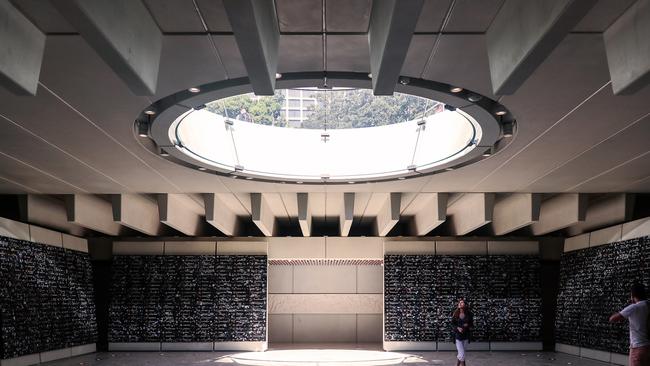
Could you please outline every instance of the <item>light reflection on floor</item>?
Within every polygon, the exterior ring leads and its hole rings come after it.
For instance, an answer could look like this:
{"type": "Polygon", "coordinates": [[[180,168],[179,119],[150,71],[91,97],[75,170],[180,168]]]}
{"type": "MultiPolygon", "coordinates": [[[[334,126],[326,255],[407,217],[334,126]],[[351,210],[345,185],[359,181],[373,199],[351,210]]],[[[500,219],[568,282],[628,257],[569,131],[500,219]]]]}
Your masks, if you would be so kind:
{"type": "Polygon", "coordinates": [[[216,359],[214,362],[218,364],[233,364],[257,366],[258,365],[284,365],[317,366],[324,365],[331,366],[348,365],[371,366],[389,365],[412,364],[436,364],[426,360],[421,357],[404,353],[390,352],[375,350],[335,349],[289,349],[285,350],[271,350],[264,352],[246,352],[233,354],[216,359]]]}

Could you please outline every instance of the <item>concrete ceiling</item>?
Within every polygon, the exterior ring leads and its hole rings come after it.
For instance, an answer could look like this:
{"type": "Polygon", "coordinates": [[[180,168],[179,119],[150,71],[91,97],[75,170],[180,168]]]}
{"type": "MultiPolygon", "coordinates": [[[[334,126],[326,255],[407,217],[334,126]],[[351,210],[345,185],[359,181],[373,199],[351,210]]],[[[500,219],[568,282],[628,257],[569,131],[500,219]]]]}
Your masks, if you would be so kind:
{"type": "MultiPolygon", "coordinates": [[[[502,102],[516,117],[519,130],[509,147],[482,161],[453,171],[402,181],[337,186],[264,183],[216,176],[173,164],[142,147],[134,135],[132,123],[142,110],[159,98],[194,86],[247,74],[222,1],[184,0],[144,0],[145,5],[162,32],[163,45],[155,96],[137,96],[64,17],[46,2],[34,0],[11,0],[12,4],[47,36],[36,96],[18,96],[0,86],[0,194],[224,193],[236,198],[253,192],[266,193],[274,216],[290,223],[299,215],[293,196],[298,192],[309,192],[313,216],[336,222],[343,207],[343,192],[356,192],[354,209],[355,225],[366,225],[378,215],[389,192],[405,192],[403,198],[429,192],[512,192],[575,193],[650,192],[650,87],[646,87],[631,95],[613,95],[602,32],[630,6],[633,1],[600,0],[511,96],[493,96],[485,33],[502,5],[503,0],[425,0],[402,70],[402,75],[449,83],[487,95],[502,102]]],[[[278,72],[319,71],[344,71],[371,72],[367,34],[372,4],[370,0],[275,0],[280,31],[278,72]]],[[[250,199],[243,198],[234,210],[239,216],[251,213],[250,199]]]]}

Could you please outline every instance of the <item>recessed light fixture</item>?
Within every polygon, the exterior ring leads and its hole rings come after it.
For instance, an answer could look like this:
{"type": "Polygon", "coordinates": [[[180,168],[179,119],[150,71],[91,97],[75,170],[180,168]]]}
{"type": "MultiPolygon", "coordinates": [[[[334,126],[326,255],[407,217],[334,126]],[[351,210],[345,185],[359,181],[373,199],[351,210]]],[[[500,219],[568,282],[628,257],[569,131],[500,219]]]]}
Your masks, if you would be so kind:
{"type": "Polygon", "coordinates": [[[160,156],[167,157],[169,156],[169,153],[162,149],[160,151],[160,156]]]}
{"type": "Polygon", "coordinates": [[[455,169],[452,167],[447,167],[449,168],[445,168],[445,171],[452,171],[455,169]]]}
{"type": "Polygon", "coordinates": [[[138,120],[137,125],[138,136],[143,137],[148,137],[148,124],[144,121],[139,121],[138,120]]]}
{"type": "Polygon", "coordinates": [[[207,169],[204,167],[198,167],[198,170],[202,171],[206,171],[207,169]]]}
{"type": "Polygon", "coordinates": [[[504,137],[509,138],[513,136],[514,132],[514,123],[512,122],[506,122],[508,123],[504,123],[502,127],[503,135],[504,137]]]}
{"type": "Polygon", "coordinates": [[[346,183],[351,184],[355,184],[355,182],[353,181],[349,181],[346,183]]]}
{"type": "Polygon", "coordinates": [[[153,110],[146,110],[143,112],[147,115],[154,115],[157,113],[153,110]]]}
{"type": "Polygon", "coordinates": [[[282,78],[282,74],[280,73],[276,73],[275,75],[276,79],[278,79],[282,78]]]}
{"type": "Polygon", "coordinates": [[[475,103],[476,102],[480,101],[482,98],[483,97],[477,94],[470,94],[467,99],[471,102],[475,103]]]}
{"type": "Polygon", "coordinates": [[[199,93],[200,91],[200,89],[196,87],[192,87],[188,89],[189,92],[194,93],[199,93]]]}
{"type": "Polygon", "coordinates": [[[296,184],[303,184],[303,182],[301,181],[296,181],[296,184]]]}
{"type": "Polygon", "coordinates": [[[410,83],[411,79],[409,77],[405,77],[403,76],[399,78],[399,83],[403,85],[408,85],[410,83]]]}
{"type": "Polygon", "coordinates": [[[405,180],[405,177],[398,177],[398,180],[405,180]]]}
{"type": "Polygon", "coordinates": [[[247,180],[252,180],[255,178],[249,176],[249,177],[244,178],[247,180]]]}
{"type": "Polygon", "coordinates": [[[481,155],[484,157],[488,157],[492,155],[493,153],[493,148],[491,148],[487,150],[481,155]]]}
{"type": "Polygon", "coordinates": [[[462,89],[464,88],[458,87],[451,87],[450,90],[453,93],[458,93],[464,90],[462,89]]]}
{"type": "Polygon", "coordinates": [[[498,116],[502,116],[507,114],[508,113],[504,110],[500,110],[495,113],[498,116]]]}

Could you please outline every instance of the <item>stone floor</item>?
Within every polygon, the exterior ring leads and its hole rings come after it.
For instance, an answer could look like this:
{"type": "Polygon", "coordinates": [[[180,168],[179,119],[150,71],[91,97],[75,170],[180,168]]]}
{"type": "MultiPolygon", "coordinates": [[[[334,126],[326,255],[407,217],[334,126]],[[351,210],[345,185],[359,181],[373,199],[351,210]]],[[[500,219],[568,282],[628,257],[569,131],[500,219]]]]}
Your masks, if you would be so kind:
{"type": "MultiPolygon", "coordinates": [[[[89,365],[106,366],[132,366],[151,365],[161,366],[184,365],[225,365],[290,365],[313,366],[355,365],[364,366],[387,365],[446,365],[455,366],[455,352],[382,352],[378,345],[364,345],[360,348],[356,345],[315,345],[311,344],[296,347],[276,346],[271,348],[266,352],[102,352],[42,364],[52,366],[85,366],[89,365]]],[[[474,366],[604,366],[609,364],[564,354],[549,352],[476,352],[468,353],[467,366],[474,366]]]]}

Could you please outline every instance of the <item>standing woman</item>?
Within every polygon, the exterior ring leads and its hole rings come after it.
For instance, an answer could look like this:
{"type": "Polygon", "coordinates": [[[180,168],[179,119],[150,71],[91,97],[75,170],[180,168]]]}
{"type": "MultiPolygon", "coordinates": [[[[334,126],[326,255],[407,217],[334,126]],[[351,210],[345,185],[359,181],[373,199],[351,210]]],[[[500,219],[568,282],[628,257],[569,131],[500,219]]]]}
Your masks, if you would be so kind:
{"type": "Polygon", "coordinates": [[[451,324],[457,350],[457,366],[465,366],[465,349],[470,340],[470,333],[473,326],[473,316],[463,298],[461,298],[458,303],[457,309],[453,312],[451,324]]]}

